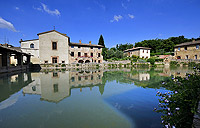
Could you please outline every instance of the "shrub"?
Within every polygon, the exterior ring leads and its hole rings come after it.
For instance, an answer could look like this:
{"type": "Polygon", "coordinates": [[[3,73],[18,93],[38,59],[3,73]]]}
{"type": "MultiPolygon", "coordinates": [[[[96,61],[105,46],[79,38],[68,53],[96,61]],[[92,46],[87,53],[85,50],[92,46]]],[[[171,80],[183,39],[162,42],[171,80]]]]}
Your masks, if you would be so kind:
{"type": "Polygon", "coordinates": [[[79,66],[78,62],[76,65],[77,66],[79,66]]]}
{"type": "Polygon", "coordinates": [[[187,74],[185,78],[178,77],[174,78],[172,76],[172,78],[162,82],[162,86],[168,90],[170,90],[171,91],[160,93],[162,92],[157,91],[157,96],[158,96],[162,97],[159,100],[159,109],[154,108],[155,111],[163,113],[161,117],[163,126],[171,128],[175,127],[180,128],[184,127],[187,128],[192,128],[194,115],[197,110],[198,106],[198,103],[200,99],[199,93],[200,95],[200,76],[198,75],[196,71],[194,74],[187,74]]]}
{"type": "Polygon", "coordinates": [[[62,63],[61,67],[65,67],[67,65],[63,64],[62,63]]]}
{"type": "Polygon", "coordinates": [[[170,64],[170,66],[180,66],[180,63],[179,65],[177,61],[171,61],[170,64]]]}
{"type": "Polygon", "coordinates": [[[195,67],[196,65],[196,63],[194,62],[189,62],[188,65],[190,67],[195,67]]]}
{"type": "Polygon", "coordinates": [[[139,57],[140,56],[133,55],[130,57],[138,59],[139,57]]]}
{"type": "Polygon", "coordinates": [[[154,65],[155,63],[155,59],[154,58],[150,58],[146,61],[149,62],[150,62],[151,65],[154,65]]]}
{"type": "Polygon", "coordinates": [[[156,57],[155,62],[163,62],[165,60],[163,59],[157,58],[156,57]]]}
{"type": "Polygon", "coordinates": [[[133,58],[132,61],[133,62],[137,62],[137,58],[133,58]]]}

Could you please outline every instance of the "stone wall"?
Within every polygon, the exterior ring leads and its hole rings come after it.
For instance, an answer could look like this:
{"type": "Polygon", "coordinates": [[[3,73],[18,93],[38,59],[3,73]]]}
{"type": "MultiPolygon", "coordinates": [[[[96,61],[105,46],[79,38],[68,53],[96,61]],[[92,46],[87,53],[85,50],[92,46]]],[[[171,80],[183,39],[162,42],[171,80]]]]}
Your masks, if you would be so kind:
{"type": "Polygon", "coordinates": [[[71,47],[71,45],[69,49],[70,51],[70,63],[77,63],[81,60],[83,60],[83,63],[87,62],[85,61],[92,63],[90,62],[99,63],[99,62],[102,63],[103,61],[103,56],[101,55],[102,49],[103,48],[91,47],[87,47],[79,46],[81,47],[75,46],[71,47]],[[71,53],[74,52],[74,56],[71,56],[71,53]],[[78,52],[82,53],[80,54],[82,55],[78,56],[78,52]],[[93,53],[93,58],[91,54],[91,53],[93,53]],[[100,54],[100,57],[97,55],[100,54]],[[87,56],[84,55],[87,54],[87,56]]]}
{"type": "Polygon", "coordinates": [[[196,49],[196,45],[191,45],[193,46],[187,46],[187,50],[183,49],[186,47],[180,47],[180,51],[179,51],[177,46],[175,49],[175,58],[177,59],[178,56],[182,57],[179,59],[187,59],[186,56],[187,55],[188,55],[188,59],[196,59],[195,56],[196,55],[197,55],[197,59],[200,59],[200,49],[196,49]]]}

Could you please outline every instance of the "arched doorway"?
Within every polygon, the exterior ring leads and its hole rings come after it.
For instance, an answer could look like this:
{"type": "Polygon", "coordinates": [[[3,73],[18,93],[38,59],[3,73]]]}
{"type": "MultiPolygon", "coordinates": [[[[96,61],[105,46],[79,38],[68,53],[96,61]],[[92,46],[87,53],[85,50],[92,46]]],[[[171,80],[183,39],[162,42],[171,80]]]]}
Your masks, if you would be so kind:
{"type": "Polygon", "coordinates": [[[85,63],[90,63],[90,61],[88,60],[86,60],[85,63]]]}
{"type": "Polygon", "coordinates": [[[83,60],[79,60],[78,63],[83,63],[84,61],[83,60]]]}

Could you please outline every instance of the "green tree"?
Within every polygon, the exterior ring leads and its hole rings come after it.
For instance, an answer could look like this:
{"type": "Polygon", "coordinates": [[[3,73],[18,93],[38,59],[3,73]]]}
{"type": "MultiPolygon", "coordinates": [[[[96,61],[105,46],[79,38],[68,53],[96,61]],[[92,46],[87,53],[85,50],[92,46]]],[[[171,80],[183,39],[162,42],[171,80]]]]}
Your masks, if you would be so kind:
{"type": "Polygon", "coordinates": [[[102,51],[102,55],[104,60],[107,60],[108,58],[107,53],[108,55],[108,48],[103,48],[102,51]]]}
{"type": "Polygon", "coordinates": [[[104,40],[103,36],[101,34],[99,40],[98,45],[101,45],[105,47],[104,40]]]}

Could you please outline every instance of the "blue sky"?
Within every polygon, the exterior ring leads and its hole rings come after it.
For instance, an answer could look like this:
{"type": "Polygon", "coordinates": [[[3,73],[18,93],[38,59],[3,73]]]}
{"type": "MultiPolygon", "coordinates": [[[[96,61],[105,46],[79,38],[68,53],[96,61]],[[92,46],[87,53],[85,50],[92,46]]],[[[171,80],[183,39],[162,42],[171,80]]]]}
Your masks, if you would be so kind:
{"type": "Polygon", "coordinates": [[[4,43],[6,37],[12,45],[19,46],[19,40],[21,39],[25,40],[38,38],[37,33],[52,30],[54,25],[57,31],[65,33],[70,37],[72,42],[77,42],[81,39],[85,43],[92,41],[93,44],[97,44],[100,35],[102,34],[104,38],[106,46],[109,47],[115,46],[116,44],[133,43],[148,39],[165,38],[183,35],[188,38],[196,38],[200,36],[200,0],[55,0],[0,0],[0,43],[4,43]]]}

